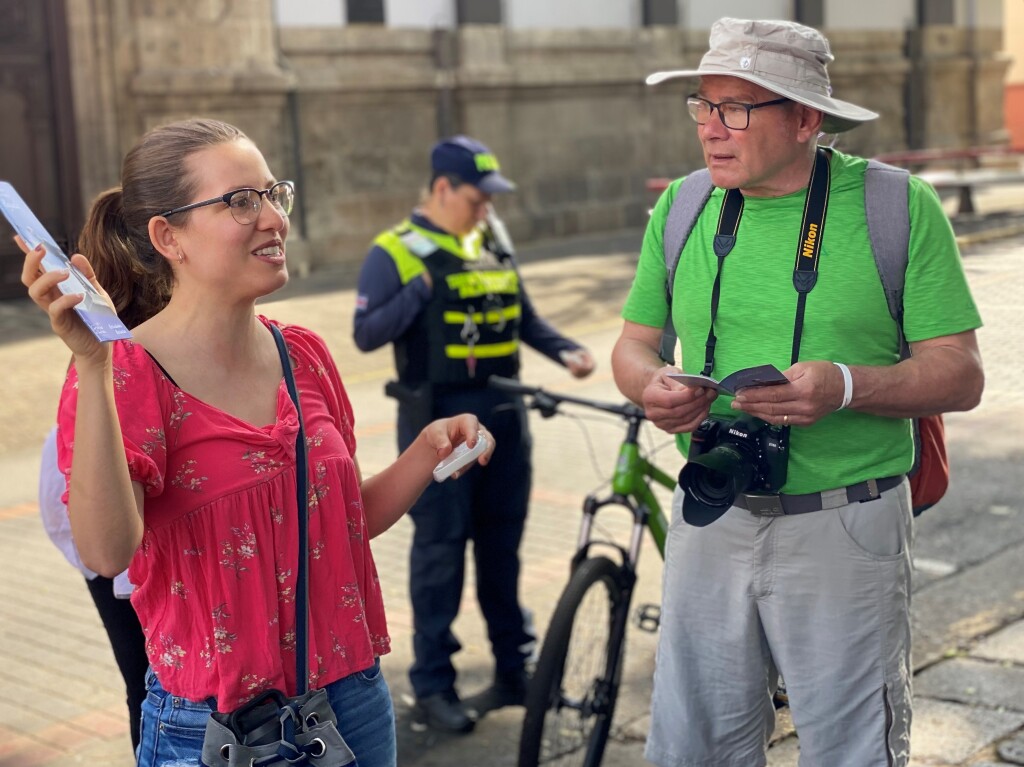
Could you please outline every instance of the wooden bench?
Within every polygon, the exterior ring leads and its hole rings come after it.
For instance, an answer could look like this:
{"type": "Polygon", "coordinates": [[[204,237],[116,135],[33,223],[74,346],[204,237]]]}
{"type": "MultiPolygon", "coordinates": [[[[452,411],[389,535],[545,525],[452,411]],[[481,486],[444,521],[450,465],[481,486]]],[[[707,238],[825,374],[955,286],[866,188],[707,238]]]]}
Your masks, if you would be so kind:
{"type": "Polygon", "coordinates": [[[906,150],[876,155],[876,160],[912,170],[929,168],[938,165],[959,169],[976,168],[981,167],[987,162],[1016,159],[1024,156],[1024,149],[1000,145],[970,147],[906,150]]]}
{"type": "MultiPolygon", "coordinates": [[[[1003,146],[988,146],[951,149],[910,150],[877,155],[875,159],[915,171],[917,175],[931,184],[940,194],[954,192],[958,195],[957,215],[970,215],[975,213],[974,190],[981,188],[998,185],[1024,184],[1024,150],[1003,146]]],[[[645,186],[648,192],[659,194],[674,180],[666,177],[647,178],[645,186]]]]}
{"type": "Polygon", "coordinates": [[[909,150],[876,155],[876,160],[907,168],[931,184],[941,194],[954,191],[958,196],[957,215],[970,215],[976,212],[974,193],[976,189],[1003,184],[1024,184],[1024,150],[1007,146],[990,146],[909,150]]]}
{"type": "Polygon", "coordinates": [[[916,175],[929,182],[941,195],[944,191],[951,190],[956,191],[959,197],[957,215],[969,215],[975,213],[974,194],[975,189],[998,185],[1024,184],[1024,168],[1019,167],[1015,170],[1011,168],[982,168],[963,170],[944,170],[922,171],[916,175]]]}
{"type": "Polygon", "coordinates": [[[647,191],[658,194],[660,195],[674,179],[666,177],[653,177],[647,179],[645,185],[647,191]]]}

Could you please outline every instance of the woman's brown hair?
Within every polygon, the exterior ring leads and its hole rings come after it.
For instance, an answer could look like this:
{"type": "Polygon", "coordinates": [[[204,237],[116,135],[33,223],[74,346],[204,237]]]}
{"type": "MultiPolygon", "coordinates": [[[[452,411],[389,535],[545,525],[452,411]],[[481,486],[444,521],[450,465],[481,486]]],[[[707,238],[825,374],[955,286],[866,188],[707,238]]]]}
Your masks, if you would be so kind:
{"type": "Polygon", "coordinates": [[[99,282],[109,294],[122,321],[130,328],[144,322],[162,309],[169,300],[174,280],[171,266],[150,241],[148,227],[150,219],[164,211],[188,204],[196,191],[196,181],[186,169],[186,159],[196,152],[219,144],[247,138],[238,128],[217,120],[198,118],[160,126],[147,132],[127,154],[122,165],[121,184],[100,194],[93,202],[78,242],[78,250],[88,258],[96,273],[99,282]]]}

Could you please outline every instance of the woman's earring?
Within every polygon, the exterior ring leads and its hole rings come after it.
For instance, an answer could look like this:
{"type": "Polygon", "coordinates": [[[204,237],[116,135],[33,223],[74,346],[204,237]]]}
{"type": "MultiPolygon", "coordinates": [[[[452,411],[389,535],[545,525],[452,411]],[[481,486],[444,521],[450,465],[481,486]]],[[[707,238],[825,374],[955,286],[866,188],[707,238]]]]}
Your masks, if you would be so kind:
{"type": "Polygon", "coordinates": [[[177,256],[177,261],[179,264],[183,264],[184,260],[184,256],[180,251],[177,256]]]}

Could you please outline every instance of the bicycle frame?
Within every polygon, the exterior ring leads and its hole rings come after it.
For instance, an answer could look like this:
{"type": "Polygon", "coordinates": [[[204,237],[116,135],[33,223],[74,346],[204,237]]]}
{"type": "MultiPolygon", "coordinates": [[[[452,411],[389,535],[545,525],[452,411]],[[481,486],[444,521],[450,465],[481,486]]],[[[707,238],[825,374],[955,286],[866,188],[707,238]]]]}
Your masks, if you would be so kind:
{"type": "Polygon", "coordinates": [[[648,480],[654,481],[671,491],[676,487],[676,479],[651,463],[641,455],[638,442],[639,429],[644,419],[642,411],[635,407],[636,412],[626,415],[629,422],[627,434],[620,447],[611,483],[612,493],[601,500],[590,494],[585,500],[584,510],[574,563],[585,556],[591,542],[591,532],[595,515],[602,508],[609,505],[617,505],[627,507],[634,516],[634,526],[629,545],[623,552],[631,566],[635,567],[638,557],[644,529],[649,531],[660,553],[663,558],[668,522],[654,493],[649,485],[648,480]]]}
{"type": "MultiPolygon", "coordinates": [[[[640,451],[639,432],[646,418],[643,409],[632,403],[611,403],[558,394],[507,379],[489,378],[492,387],[528,397],[527,406],[546,418],[555,415],[564,402],[616,415],[627,423],[626,434],[619,447],[608,493],[586,495],[576,549],[572,557],[571,575],[552,616],[526,702],[527,711],[520,740],[519,767],[537,767],[542,752],[550,756],[568,746],[568,753],[582,749],[587,767],[599,765],[606,746],[622,676],[624,648],[631,603],[638,576],[637,563],[645,529],[649,530],[663,558],[668,524],[652,482],[674,491],[677,480],[650,462],[640,451]],[[593,540],[596,514],[609,505],[625,509],[633,516],[629,543],[623,546],[614,536],[593,540]],[[595,544],[617,550],[622,561],[590,551],[595,544]],[[579,640],[577,630],[587,636],[579,640]]],[[[649,631],[658,625],[658,616],[646,605],[638,612],[640,627],[649,631]]]]}

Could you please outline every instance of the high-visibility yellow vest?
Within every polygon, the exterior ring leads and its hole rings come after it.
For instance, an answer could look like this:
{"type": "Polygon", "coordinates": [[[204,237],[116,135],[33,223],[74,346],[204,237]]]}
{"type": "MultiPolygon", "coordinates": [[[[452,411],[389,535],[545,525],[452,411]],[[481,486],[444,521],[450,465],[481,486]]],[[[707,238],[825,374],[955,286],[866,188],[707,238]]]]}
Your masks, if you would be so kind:
{"type": "Polygon", "coordinates": [[[521,316],[519,277],[508,258],[500,258],[482,248],[480,235],[476,233],[461,241],[454,236],[431,231],[407,221],[380,235],[373,242],[388,253],[394,261],[403,286],[427,270],[431,275],[433,289],[431,298],[407,332],[393,343],[399,381],[412,385],[426,382],[445,385],[484,385],[490,375],[515,376],[519,367],[519,331],[521,316]]]}

